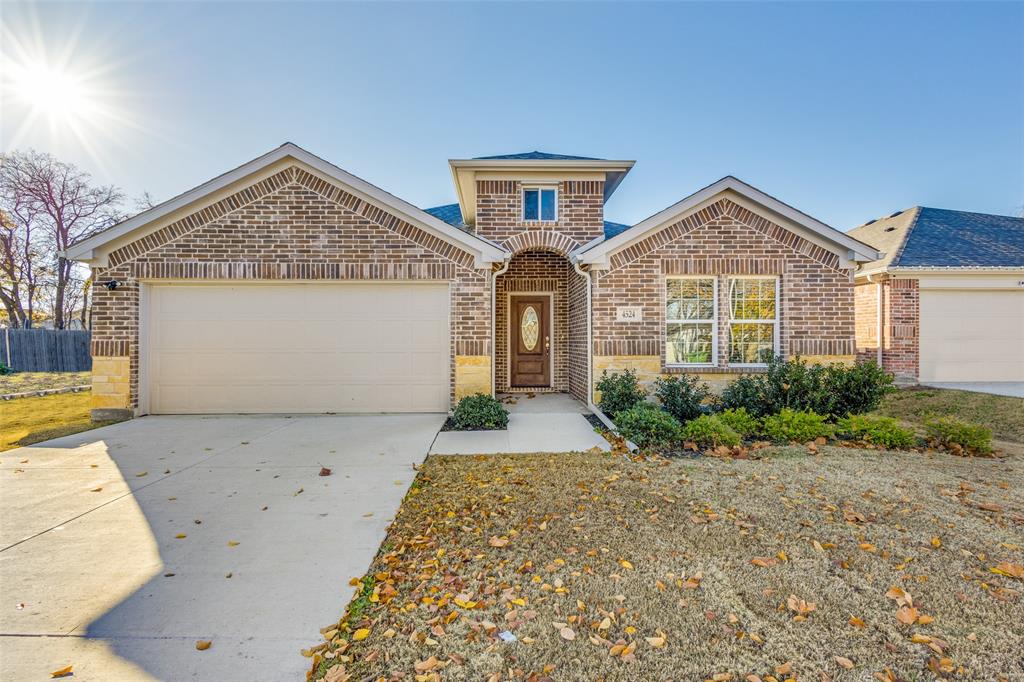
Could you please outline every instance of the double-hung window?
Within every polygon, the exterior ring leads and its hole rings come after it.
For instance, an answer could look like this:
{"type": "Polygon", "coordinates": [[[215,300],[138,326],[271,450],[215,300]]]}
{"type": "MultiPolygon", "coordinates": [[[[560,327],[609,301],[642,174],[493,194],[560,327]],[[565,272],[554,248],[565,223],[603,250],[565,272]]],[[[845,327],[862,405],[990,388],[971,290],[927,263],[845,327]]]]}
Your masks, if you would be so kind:
{"type": "Polygon", "coordinates": [[[717,282],[716,278],[670,277],[666,281],[666,365],[711,365],[716,362],[717,346],[717,282]]]}
{"type": "Polygon", "coordinates": [[[524,221],[536,221],[553,222],[557,220],[557,189],[552,187],[528,187],[523,189],[522,204],[524,221]]]}
{"type": "Polygon", "coordinates": [[[778,352],[778,278],[741,277],[729,279],[729,363],[733,365],[766,365],[778,352]]]}

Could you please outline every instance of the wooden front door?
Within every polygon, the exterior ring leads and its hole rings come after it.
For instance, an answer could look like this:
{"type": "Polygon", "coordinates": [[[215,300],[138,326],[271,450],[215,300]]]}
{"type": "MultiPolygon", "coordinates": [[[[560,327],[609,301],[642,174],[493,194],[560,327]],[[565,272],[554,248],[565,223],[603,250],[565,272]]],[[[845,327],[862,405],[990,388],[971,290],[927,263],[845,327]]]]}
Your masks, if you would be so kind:
{"type": "Polygon", "coordinates": [[[510,308],[510,382],[512,387],[532,387],[537,388],[550,386],[550,357],[549,298],[538,296],[512,296],[510,308]]]}

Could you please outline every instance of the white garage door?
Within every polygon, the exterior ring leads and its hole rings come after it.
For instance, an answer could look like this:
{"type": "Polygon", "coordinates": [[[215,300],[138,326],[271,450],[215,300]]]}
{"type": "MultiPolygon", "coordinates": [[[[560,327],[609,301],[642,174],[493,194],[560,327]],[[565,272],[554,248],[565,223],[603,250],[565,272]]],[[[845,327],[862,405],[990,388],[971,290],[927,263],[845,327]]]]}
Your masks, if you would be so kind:
{"type": "Polygon", "coordinates": [[[449,405],[448,286],[441,284],[293,284],[183,285],[150,285],[145,306],[143,390],[148,392],[150,413],[313,413],[336,412],[445,412],[449,405]]]}
{"type": "Polygon", "coordinates": [[[939,382],[974,381],[1024,381],[1024,291],[1003,290],[921,290],[920,359],[920,380],[939,382]]]}

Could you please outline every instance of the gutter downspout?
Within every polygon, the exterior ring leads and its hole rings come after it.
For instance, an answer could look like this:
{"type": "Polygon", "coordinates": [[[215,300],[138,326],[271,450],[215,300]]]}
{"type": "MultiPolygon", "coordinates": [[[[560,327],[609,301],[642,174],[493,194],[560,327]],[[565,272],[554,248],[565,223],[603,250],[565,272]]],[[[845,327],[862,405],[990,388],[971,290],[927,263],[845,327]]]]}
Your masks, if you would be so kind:
{"type": "Polygon", "coordinates": [[[491,301],[491,355],[490,370],[492,390],[492,397],[496,397],[496,310],[495,306],[496,302],[496,278],[509,270],[511,257],[507,260],[503,261],[502,266],[497,270],[492,272],[491,301]]]}
{"type": "MultiPolygon", "coordinates": [[[[577,259],[573,263],[574,270],[586,280],[587,339],[587,408],[602,421],[609,430],[617,431],[617,426],[593,403],[593,352],[592,295],[593,283],[591,273],[582,269],[577,259]]],[[[635,445],[627,441],[630,450],[636,450],[635,445]]]]}

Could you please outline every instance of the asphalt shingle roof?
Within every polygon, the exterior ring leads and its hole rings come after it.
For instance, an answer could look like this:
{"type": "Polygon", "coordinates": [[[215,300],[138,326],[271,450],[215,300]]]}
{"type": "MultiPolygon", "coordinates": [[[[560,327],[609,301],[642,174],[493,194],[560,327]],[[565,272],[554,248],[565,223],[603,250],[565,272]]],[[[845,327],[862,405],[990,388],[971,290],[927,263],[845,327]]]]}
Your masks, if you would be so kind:
{"type": "Polygon", "coordinates": [[[602,160],[594,157],[575,156],[571,155],[555,154],[536,151],[513,154],[479,157],[475,157],[475,160],[602,160]]]}
{"type": "Polygon", "coordinates": [[[1024,218],[923,207],[915,207],[851,230],[850,235],[887,253],[884,259],[866,265],[869,267],[1024,267],[1024,218]]]}
{"type": "Polygon", "coordinates": [[[429,208],[422,209],[427,213],[451,225],[466,230],[467,226],[464,222],[459,204],[456,203],[429,208]]]}
{"type": "Polygon", "coordinates": [[[631,226],[629,225],[608,221],[604,221],[604,233],[605,239],[609,239],[631,228],[631,226]]]}

